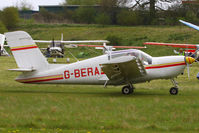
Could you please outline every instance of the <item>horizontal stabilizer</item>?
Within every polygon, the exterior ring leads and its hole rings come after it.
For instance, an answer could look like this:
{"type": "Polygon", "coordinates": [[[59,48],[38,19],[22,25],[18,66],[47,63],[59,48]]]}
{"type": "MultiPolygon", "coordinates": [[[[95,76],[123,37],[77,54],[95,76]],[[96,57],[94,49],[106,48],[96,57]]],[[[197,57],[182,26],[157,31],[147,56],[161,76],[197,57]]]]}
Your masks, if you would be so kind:
{"type": "Polygon", "coordinates": [[[24,72],[31,72],[36,70],[34,69],[27,69],[21,68],[18,68],[14,69],[9,69],[9,71],[13,71],[24,72]]]}

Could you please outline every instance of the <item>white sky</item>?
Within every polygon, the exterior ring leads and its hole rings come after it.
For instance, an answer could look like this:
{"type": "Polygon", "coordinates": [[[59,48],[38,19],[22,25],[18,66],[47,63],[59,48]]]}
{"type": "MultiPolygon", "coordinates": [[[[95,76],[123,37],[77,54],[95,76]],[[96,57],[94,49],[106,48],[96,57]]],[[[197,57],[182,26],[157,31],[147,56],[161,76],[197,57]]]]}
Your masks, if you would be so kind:
{"type": "Polygon", "coordinates": [[[6,7],[11,6],[18,6],[16,5],[20,6],[20,3],[26,1],[24,2],[32,6],[33,8],[33,10],[39,10],[39,5],[59,5],[59,4],[64,2],[66,0],[0,0],[0,10],[1,10],[6,7]]]}

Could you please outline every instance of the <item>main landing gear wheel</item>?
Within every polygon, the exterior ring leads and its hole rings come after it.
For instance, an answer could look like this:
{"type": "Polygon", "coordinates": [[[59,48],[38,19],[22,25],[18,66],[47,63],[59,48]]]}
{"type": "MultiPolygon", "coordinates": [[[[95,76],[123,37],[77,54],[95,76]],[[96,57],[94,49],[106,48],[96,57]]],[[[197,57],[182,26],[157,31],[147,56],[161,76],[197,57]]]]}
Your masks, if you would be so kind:
{"type": "Polygon", "coordinates": [[[171,80],[173,84],[175,86],[170,89],[170,94],[173,95],[177,95],[178,93],[178,83],[173,79],[171,79],[171,80]]]}
{"type": "Polygon", "coordinates": [[[133,93],[133,87],[128,86],[124,86],[122,89],[122,93],[126,95],[128,95],[132,93],[133,93]]]}
{"type": "Polygon", "coordinates": [[[178,93],[178,88],[176,87],[172,87],[170,90],[170,94],[173,95],[177,95],[178,93]]]}

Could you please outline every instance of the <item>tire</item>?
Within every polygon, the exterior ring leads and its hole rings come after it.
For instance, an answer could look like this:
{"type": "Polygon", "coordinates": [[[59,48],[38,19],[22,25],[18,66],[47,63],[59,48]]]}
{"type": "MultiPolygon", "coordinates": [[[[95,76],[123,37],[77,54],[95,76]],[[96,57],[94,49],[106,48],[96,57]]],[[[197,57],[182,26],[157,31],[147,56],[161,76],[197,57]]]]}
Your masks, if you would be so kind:
{"type": "Polygon", "coordinates": [[[133,88],[132,88],[129,86],[124,86],[122,89],[122,94],[127,95],[131,94],[132,92],[133,94],[133,88]]]}
{"type": "Polygon", "coordinates": [[[177,95],[178,93],[178,88],[174,87],[173,86],[170,90],[170,94],[173,95],[177,95]]]}

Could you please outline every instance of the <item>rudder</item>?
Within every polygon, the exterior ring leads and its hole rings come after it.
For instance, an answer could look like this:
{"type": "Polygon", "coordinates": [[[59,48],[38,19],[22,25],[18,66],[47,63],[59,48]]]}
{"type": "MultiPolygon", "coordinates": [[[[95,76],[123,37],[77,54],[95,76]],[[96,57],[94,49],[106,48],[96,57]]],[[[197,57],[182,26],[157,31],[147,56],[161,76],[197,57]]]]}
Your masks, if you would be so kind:
{"type": "Polygon", "coordinates": [[[19,68],[24,69],[40,70],[45,69],[48,67],[48,63],[46,59],[41,52],[31,37],[27,32],[21,31],[14,31],[16,32],[11,32],[5,33],[6,39],[7,42],[12,52],[16,62],[19,68]]]}

